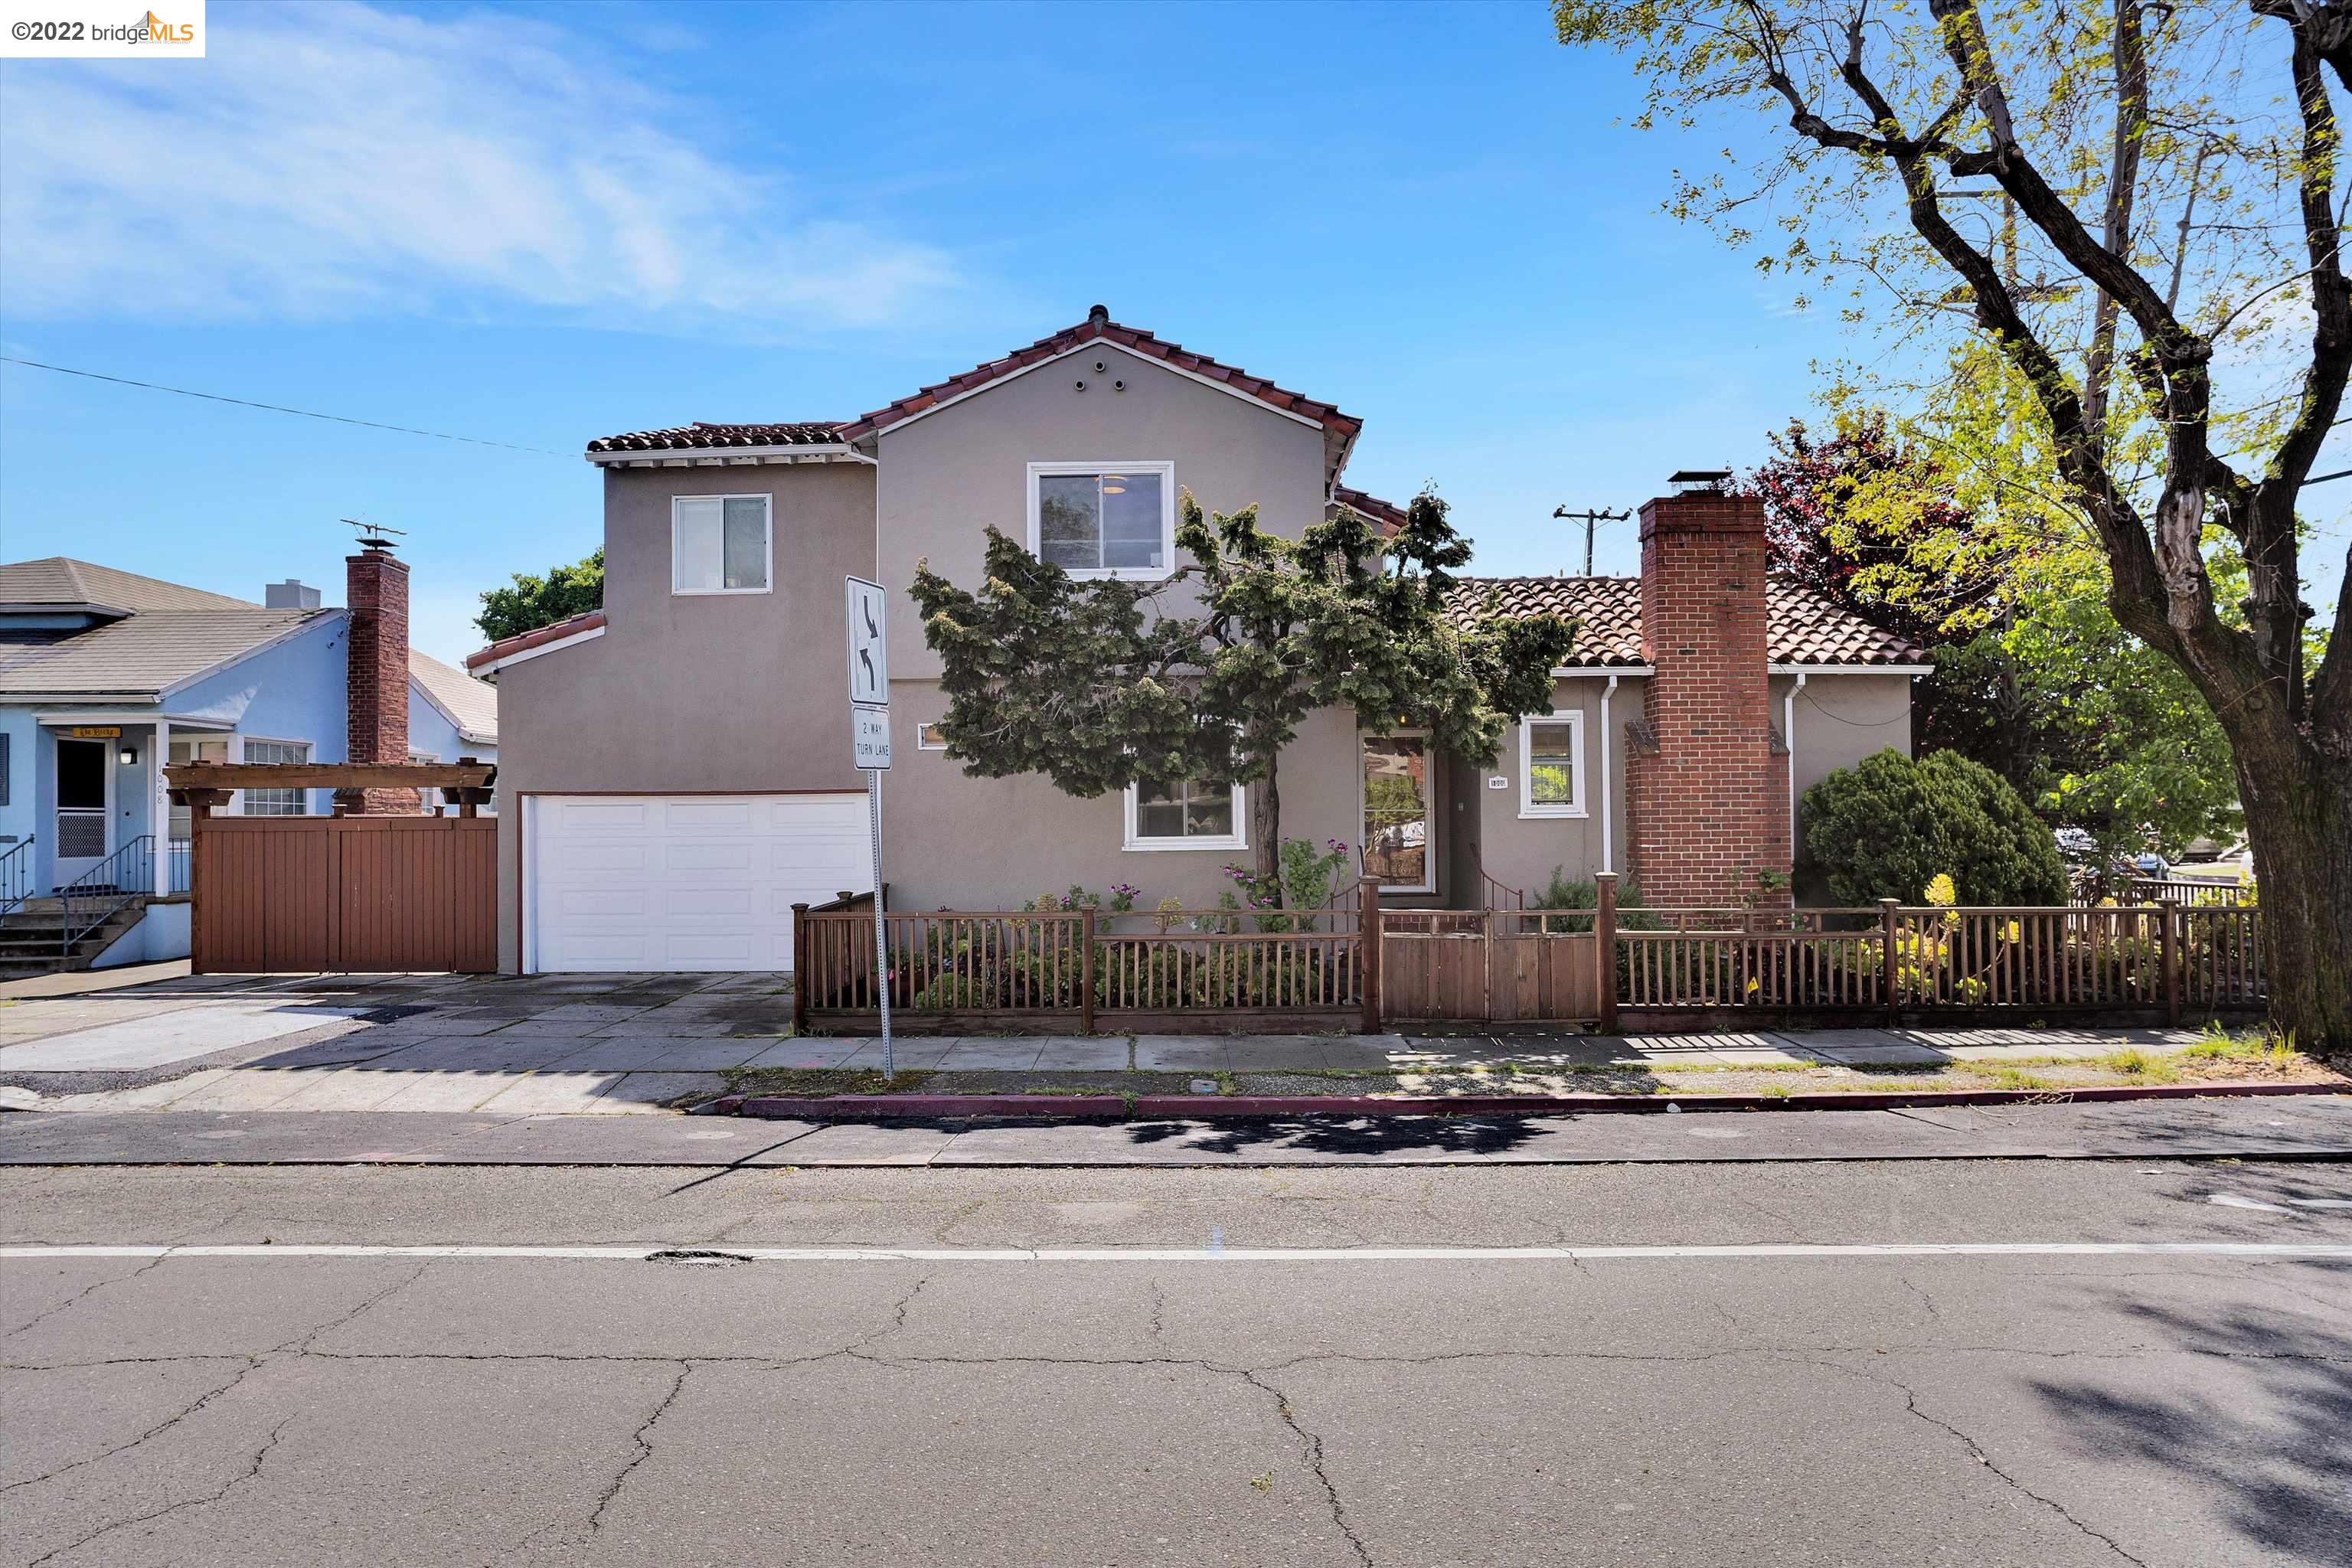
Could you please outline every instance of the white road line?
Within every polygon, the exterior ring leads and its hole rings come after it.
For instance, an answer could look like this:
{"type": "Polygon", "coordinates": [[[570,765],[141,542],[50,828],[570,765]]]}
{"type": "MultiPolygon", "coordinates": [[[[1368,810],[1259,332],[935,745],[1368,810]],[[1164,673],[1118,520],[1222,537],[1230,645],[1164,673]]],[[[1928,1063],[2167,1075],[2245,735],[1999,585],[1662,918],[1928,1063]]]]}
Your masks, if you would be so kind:
{"type": "Polygon", "coordinates": [[[639,1246],[415,1246],[352,1244],[0,1247],[0,1260],[33,1261],[85,1258],[391,1259],[643,1261],[666,1253],[784,1263],[934,1262],[939,1263],[1222,1263],[1614,1261],[1618,1260],[2037,1257],[2182,1257],[2352,1259],[2352,1245],[2208,1242],[2124,1243],[1937,1243],[1474,1247],[1286,1247],[899,1248],[864,1247],[729,1247],[718,1249],[639,1246]]]}

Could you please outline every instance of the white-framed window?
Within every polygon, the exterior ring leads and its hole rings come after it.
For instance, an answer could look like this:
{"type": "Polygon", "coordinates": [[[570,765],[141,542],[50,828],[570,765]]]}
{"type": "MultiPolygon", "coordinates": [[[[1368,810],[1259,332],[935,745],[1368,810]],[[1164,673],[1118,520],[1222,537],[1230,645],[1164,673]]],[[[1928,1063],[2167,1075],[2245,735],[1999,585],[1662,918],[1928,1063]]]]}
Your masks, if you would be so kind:
{"type": "MultiPolygon", "coordinates": [[[[299,788],[247,788],[242,791],[241,814],[249,816],[299,816],[307,814],[307,791],[299,788]]],[[[242,741],[243,761],[249,763],[287,764],[307,763],[311,758],[310,742],[257,739],[247,736],[242,741]]]]}
{"type": "Polygon", "coordinates": [[[1174,569],[1175,484],[1171,461],[1030,463],[1027,469],[1028,545],[1033,553],[1079,578],[1155,578],[1168,576],[1174,569]]]}
{"type": "Polygon", "coordinates": [[[1520,817],[1587,817],[1582,711],[1571,710],[1543,717],[1526,717],[1520,724],[1520,817]]]}
{"type": "Polygon", "coordinates": [[[1169,784],[1138,783],[1125,791],[1125,848],[1131,850],[1235,850],[1246,848],[1246,789],[1243,784],[1186,779],[1169,784]]]}
{"type": "Polygon", "coordinates": [[[918,751],[938,752],[946,750],[947,742],[937,722],[925,722],[919,725],[918,735],[918,751]]]}
{"type": "MultiPolygon", "coordinates": [[[[230,759],[229,741],[224,737],[174,736],[170,742],[167,755],[169,764],[177,765],[194,763],[226,763],[230,759]]],[[[193,809],[184,803],[168,807],[168,839],[184,841],[192,838],[193,809]]]]}
{"type": "MultiPolygon", "coordinates": [[[[422,809],[426,814],[438,815],[444,803],[444,798],[440,790],[434,786],[420,786],[417,791],[422,809]]],[[[412,764],[434,764],[439,762],[436,752],[412,751],[407,753],[407,761],[412,764]]]]}
{"type": "Polygon", "coordinates": [[[1362,864],[1365,877],[1390,893],[1424,893],[1433,891],[1433,826],[1427,731],[1361,735],[1360,784],[1362,864]]]}
{"type": "Polygon", "coordinates": [[[770,593],[772,581],[772,497],[765,494],[673,497],[673,595],[679,595],[770,593]]]}

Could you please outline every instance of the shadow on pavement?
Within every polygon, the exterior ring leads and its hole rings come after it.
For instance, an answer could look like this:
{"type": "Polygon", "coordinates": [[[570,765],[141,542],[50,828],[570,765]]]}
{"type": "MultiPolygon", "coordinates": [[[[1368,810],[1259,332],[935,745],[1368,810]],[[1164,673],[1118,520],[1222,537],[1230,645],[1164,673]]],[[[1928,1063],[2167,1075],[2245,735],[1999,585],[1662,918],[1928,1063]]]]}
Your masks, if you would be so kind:
{"type": "MultiPolygon", "coordinates": [[[[2089,1455],[2128,1458],[2172,1472],[2217,1496],[2216,1513],[2249,1542],[2300,1563],[2342,1564],[2352,1534],[2352,1333],[2318,1325],[2305,1312],[2240,1310],[2200,1315],[2134,1297],[2116,1300],[2114,1309],[2157,1331],[2163,1342],[2197,1354],[2224,1357],[2252,1382],[2266,1408],[2249,1410],[2240,1401],[2225,1405],[2189,1387],[2168,1395],[2124,1391],[2104,1381],[2042,1378],[2029,1384],[2089,1455]]],[[[2312,1260],[2265,1266],[2264,1274],[2316,1301],[2352,1302],[2352,1265],[2312,1260]]]]}
{"type": "Polygon", "coordinates": [[[1533,1134],[1519,1118],[1402,1117],[1371,1119],[1302,1118],[1254,1119],[1208,1125],[1192,1121],[1138,1122],[1125,1128],[1131,1144],[1154,1145],[1181,1140],[1186,1148],[1212,1153],[1238,1154],[1278,1146],[1288,1151],[1325,1154],[1370,1155],[1414,1152],[1489,1155],[1509,1152],[1528,1142],[1533,1134]]]}

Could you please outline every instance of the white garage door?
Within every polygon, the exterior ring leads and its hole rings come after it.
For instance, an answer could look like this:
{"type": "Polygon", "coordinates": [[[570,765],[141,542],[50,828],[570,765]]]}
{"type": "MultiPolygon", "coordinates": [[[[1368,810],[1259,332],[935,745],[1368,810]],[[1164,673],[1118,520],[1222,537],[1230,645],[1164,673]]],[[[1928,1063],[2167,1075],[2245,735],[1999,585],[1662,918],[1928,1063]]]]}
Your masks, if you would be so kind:
{"type": "Polygon", "coordinates": [[[867,806],[862,794],[754,795],[530,796],[526,822],[529,864],[525,968],[532,972],[785,970],[792,966],[792,904],[830,901],[845,889],[866,890],[871,884],[867,806]]]}

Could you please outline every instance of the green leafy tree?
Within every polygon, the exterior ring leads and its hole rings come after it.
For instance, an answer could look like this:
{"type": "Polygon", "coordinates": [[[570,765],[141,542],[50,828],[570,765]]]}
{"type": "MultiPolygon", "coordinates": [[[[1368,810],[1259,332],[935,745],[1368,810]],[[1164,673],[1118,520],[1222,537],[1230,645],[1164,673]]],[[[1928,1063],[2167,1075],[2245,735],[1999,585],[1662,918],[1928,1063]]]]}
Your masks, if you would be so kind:
{"type": "Polygon", "coordinates": [[[2160,7],[1931,0],[1923,7],[1874,8],[1853,0],[1554,0],[1560,41],[1624,51],[1648,89],[1641,124],[1777,123],[1759,155],[1677,178],[1668,209],[1760,250],[1759,267],[1841,294],[1844,315],[1916,355],[1965,336],[2002,360],[2049,455],[2048,501],[2077,516],[2102,561],[2105,604],[2121,627],[2181,672],[2227,737],[2262,892],[2273,1020],[2323,1051],[2352,1051],[2352,642],[2340,616],[2304,603],[2298,505],[2352,380],[2352,296],[2338,226],[2347,197],[2338,100],[2352,90],[2352,7],[2344,0],[2190,0],[2160,7]],[[2217,578],[2223,555],[2246,565],[2245,594],[2233,613],[2217,578]]]}
{"type": "Polygon", "coordinates": [[[1826,776],[1805,792],[1802,804],[1806,870],[1824,875],[1838,903],[1856,907],[1888,896],[1917,903],[1937,876],[1949,876],[1961,900],[1973,905],[2063,904],[2068,891],[2065,868],[2050,831],[2010,784],[1996,773],[1954,752],[1935,752],[1916,761],[1890,747],[1826,776]]]}
{"type": "MultiPolygon", "coordinates": [[[[1748,488],[1765,500],[1771,563],[1863,618],[1932,648],[1937,668],[1914,687],[1914,738],[1920,752],[1952,748],[2001,773],[2053,827],[2083,828],[2101,846],[2100,864],[2151,847],[2175,853],[2198,837],[2232,837],[2242,826],[2228,739],[2181,669],[2121,627],[2105,604],[2105,560],[2076,514],[2037,495],[2031,477],[2048,468],[2032,415],[2011,395],[1968,395],[1971,379],[2005,375],[1997,355],[1969,354],[1916,416],[1900,421],[1848,394],[1833,403],[1833,432],[1822,437],[1797,420],[1771,437],[1775,456],[1748,477],[1748,488]]],[[[2225,615],[2242,598],[2242,565],[2221,551],[2213,563],[2225,615]]]]}
{"type": "Polygon", "coordinates": [[[515,574],[510,585],[482,593],[482,610],[475,623],[488,640],[496,641],[603,607],[604,563],[602,547],[578,563],[552,567],[544,577],[515,574]]]}
{"type": "Polygon", "coordinates": [[[1520,714],[1550,712],[1551,673],[1570,648],[1573,625],[1556,616],[1483,617],[1465,631],[1444,614],[1445,595],[1470,552],[1433,493],[1416,498],[1401,530],[1385,541],[1351,511],[1313,525],[1296,542],[1260,530],[1256,508],[1206,516],[1188,490],[1181,495],[1176,542],[1184,564],[1165,582],[1078,581],[990,527],[982,587],[972,594],[919,563],[912,588],[929,646],[940,655],[948,707],[939,724],[950,754],[975,777],[1041,773],[1071,795],[1089,798],[1138,783],[1213,778],[1247,783],[1255,877],[1261,888],[1280,888],[1282,839],[1276,761],[1307,716],[1320,708],[1347,707],[1368,727],[1426,726],[1435,745],[1482,763],[1493,761],[1507,728],[1520,714]]]}

